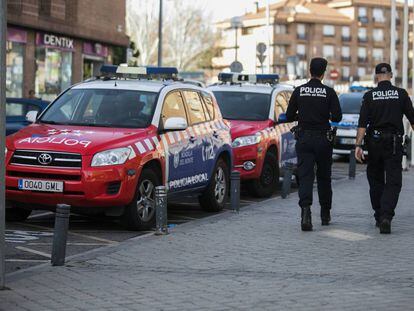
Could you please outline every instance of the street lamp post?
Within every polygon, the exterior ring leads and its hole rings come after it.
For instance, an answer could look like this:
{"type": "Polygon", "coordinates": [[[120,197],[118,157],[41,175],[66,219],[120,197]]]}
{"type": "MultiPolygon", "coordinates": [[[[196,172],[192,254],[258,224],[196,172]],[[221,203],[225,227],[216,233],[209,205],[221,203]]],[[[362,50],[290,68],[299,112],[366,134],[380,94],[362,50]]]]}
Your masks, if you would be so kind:
{"type": "Polygon", "coordinates": [[[271,71],[271,48],[271,37],[270,18],[270,4],[269,0],[267,0],[266,7],[266,17],[267,23],[266,21],[267,35],[267,46],[268,50],[267,65],[268,72],[270,75],[271,71]]]}
{"type": "Polygon", "coordinates": [[[7,17],[7,7],[6,0],[0,0],[0,290],[5,288],[5,164],[4,166],[5,160],[5,119],[6,75],[6,39],[7,17]]]}
{"type": "Polygon", "coordinates": [[[403,43],[403,57],[402,78],[402,87],[407,90],[408,84],[408,48],[409,50],[408,43],[408,32],[409,28],[408,17],[409,13],[408,6],[408,0],[405,0],[404,7],[404,22],[403,43]]]}
{"type": "Polygon", "coordinates": [[[235,31],[235,60],[237,63],[238,59],[238,29],[242,27],[242,21],[240,17],[238,16],[236,16],[231,19],[231,29],[232,27],[235,31]]]}
{"type": "MultiPolygon", "coordinates": [[[[390,48],[390,64],[393,70],[395,71],[395,66],[396,54],[395,48],[396,48],[395,44],[396,26],[396,0],[391,0],[391,21],[390,48]]],[[[393,83],[395,83],[395,74],[392,79],[393,83]]]]}
{"type": "Polygon", "coordinates": [[[162,65],[162,50],[163,32],[162,28],[163,22],[163,0],[159,0],[159,19],[158,38],[158,66],[161,67],[162,65]]]}

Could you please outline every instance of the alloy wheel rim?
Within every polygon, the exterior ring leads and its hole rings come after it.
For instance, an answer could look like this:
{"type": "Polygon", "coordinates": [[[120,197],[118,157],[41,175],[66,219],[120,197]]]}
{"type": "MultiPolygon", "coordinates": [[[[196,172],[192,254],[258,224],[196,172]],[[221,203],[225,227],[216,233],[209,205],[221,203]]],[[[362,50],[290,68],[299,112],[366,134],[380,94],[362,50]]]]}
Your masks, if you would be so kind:
{"type": "Polygon", "coordinates": [[[215,190],[214,192],[216,201],[220,204],[222,203],[225,197],[226,187],[226,179],[224,171],[221,167],[218,167],[215,176],[215,190]]]}
{"type": "Polygon", "coordinates": [[[137,208],[138,216],[142,222],[146,222],[150,221],[154,215],[155,211],[155,187],[153,183],[149,180],[143,180],[140,185],[138,189],[139,195],[137,202],[137,208]]]}

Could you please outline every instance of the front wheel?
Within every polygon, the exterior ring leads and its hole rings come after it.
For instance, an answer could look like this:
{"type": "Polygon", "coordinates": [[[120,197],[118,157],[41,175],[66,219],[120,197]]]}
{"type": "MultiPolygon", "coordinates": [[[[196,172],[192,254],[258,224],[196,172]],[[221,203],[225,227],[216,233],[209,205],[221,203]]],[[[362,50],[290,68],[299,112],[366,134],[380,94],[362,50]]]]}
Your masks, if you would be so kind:
{"type": "Polygon", "coordinates": [[[202,209],[208,212],[219,212],[224,208],[228,194],[229,176],[229,170],[227,164],[223,159],[219,159],[215,166],[213,174],[210,183],[208,187],[199,200],[201,205],[202,209]]]}
{"type": "Polygon", "coordinates": [[[134,230],[138,231],[149,230],[153,228],[155,224],[155,187],[161,185],[160,179],[154,171],[149,169],[144,169],[142,172],[139,180],[134,198],[131,203],[126,206],[123,214],[121,220],[124,226],[130,230],[134,230]]]}
{"type": "Polygon", "coordinates": [[[265,158],[262,169],[261,174],[259,178],[251,181],[250,186],[250,191],[253,196],[261,198],[268,198],[274,193],[277,188],[279,181],[279,166],[277,157],[272,153],[268,153],[265,158]]]}

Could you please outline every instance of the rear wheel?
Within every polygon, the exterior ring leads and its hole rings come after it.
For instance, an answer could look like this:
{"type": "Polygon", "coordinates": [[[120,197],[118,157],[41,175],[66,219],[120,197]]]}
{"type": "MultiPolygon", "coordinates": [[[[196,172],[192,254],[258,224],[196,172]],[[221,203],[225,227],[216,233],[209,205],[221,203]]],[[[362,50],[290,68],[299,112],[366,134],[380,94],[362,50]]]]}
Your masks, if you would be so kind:
{"type": "Polygon", "coordinates": [[[265,198],[270,197],[274,193],[277,188],[279,181],[279,166],[277,157],[272,153],[267,153],[264,161],[261,174],[259,178],[251,181],[250,184],[250,191],[254,197],[265,198]]]}
{"type": "Polygon", "coordinates": [[[228,195],[229,187],[229,171],[227,163],[221,158],[220,158],[217,163],[214,170],[209,186],[203,194],[199,199],[200,204],[203,210],[210,212],[216,212],[220,211],[224,208],[228,195]]]}
{"type": "Polygon", "coordinates": [[[6,208],[6,221],[14,222],[21,221],[25,221],[30,215],[32,211],[33,210],[23,208],[12,204],[12,206],[6,208]]]}
{"type": "Polygon", "coordinates": [[[131,230],[135,230],[139,231],[152,229],[155,223],[155,187],[161,185],[160,179],[154,171],[150,169],[144,169],[142,172],[139,180],[134,198],[131,203],[126,206],[121,220],[124,226],[131,230]]]}

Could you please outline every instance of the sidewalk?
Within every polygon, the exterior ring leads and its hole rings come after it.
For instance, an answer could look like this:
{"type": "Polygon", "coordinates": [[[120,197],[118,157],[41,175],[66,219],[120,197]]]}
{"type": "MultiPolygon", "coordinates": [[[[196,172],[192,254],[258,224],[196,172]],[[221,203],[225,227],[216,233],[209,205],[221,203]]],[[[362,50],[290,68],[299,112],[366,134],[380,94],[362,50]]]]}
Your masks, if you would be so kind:
{"type": "Polygon", "coordinates": [[[171,235],[163,237],[148,236],[140,239],[133,239],[114,247],[108,247],[69,261],[66,267],[51,267],[47,265],[11,276],[7,285],[12,290],[0,292],[0,309],[9,311],[16,310],[302,310],[412,310],[414,303],[414,213],[412,196],[414,184],[414,171],[404,174],[404,186],[391,235],[380,235],[375,226],[369,201],[367,182],[365,176],[359,176],[356,180],[336,183],[334,187],[334,199],[333,222],[330,227],[321,227],[318,208],[313,209],[314,232],[302,233],[300,229],[296,193],[286,200],[274,199],[243,209],[240,214],[228,213],[177,227],[171,235]]]}

